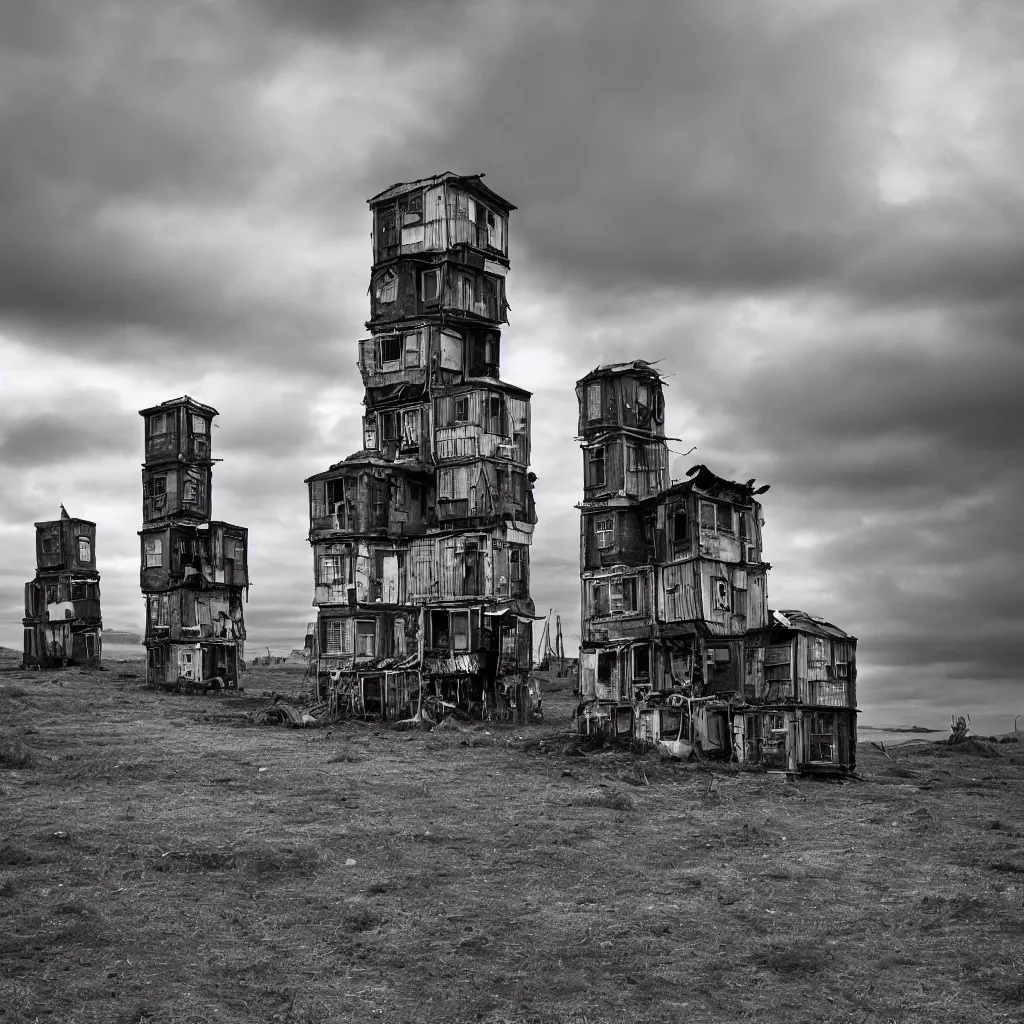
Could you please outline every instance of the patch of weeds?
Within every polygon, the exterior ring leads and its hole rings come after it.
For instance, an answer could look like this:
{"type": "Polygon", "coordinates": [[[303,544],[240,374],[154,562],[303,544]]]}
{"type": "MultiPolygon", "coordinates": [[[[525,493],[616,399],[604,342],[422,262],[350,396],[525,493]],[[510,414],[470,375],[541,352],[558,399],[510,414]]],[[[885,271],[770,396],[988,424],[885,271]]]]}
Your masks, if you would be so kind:
{"type": "Polygon", "coordinates": [[[316,849],[284,847],[279,849],[269,849],[245,855],[245,860],[247,868],[258,876],[262,877],[283,874],[311,874],[320,861],[316,849]]]}
{"type": "Polygon", "coordinates": [[[229,851],[205,849],[194,849],[181,851],[168,851],[150,859],[147,868],[155,872],[214,872],[234,869],[236,865],[236,855],[229,851]]]}
{"type": "Polygon", "coordinates": [[[326,763],[358,763],[364,759],[353,751],[341,751],[327,759],[326,763]]]}
{"type": "Polygon", "coordinates": [[[9,843],[5,843],[0,846],[0,867],[19,867],[41,862],[45,862],[45,858],[38,857],[19,846],[9,843]]]}
{"type": "Polygon", "coordinates": [[[34,755],[31,749],[20,740],[16,738],[0,739],[0,767],[19,769],[31,768],[34,762],[34,755]]]}
{"type": "Polygon", "coordinates": [[[341,924],[345,931],[355,934],[366,932],[378,927],[384,921],[381,917],[369,908],[362,906],[347,907],[342,915],[341,924]]]}
{"type": "Polygon", "coordinates": [[[25,698],[29,696],[28,691],[21,687],[15,684],[9,684],[0,690],[7,698],[25,698]]]}
{"type": "Polygon", "coordinates": [[[622,811],[632,811],[635,807],[635,801],[628,794],[611,791],[588,791],[577,796],[568,802],[570,806],[593,807],[600,807],[622,811]]]}
{"type": "Polygon", "coordinates": [[[776,944],[760,950],[753,957],[754,964],[790,979],[812,976],[822,971],[827,965],[831,955],[815,943],[800,941],[788,945],[776,944]]]}

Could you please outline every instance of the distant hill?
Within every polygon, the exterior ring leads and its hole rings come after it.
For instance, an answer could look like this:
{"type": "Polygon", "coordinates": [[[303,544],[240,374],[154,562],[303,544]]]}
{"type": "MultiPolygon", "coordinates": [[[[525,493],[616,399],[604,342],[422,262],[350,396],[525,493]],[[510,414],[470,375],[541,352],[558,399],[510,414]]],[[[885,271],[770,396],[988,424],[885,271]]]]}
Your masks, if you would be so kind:
{"type": "Polygon", "coordinates": [[[125,631],[107,629],[102,632],[102,640],[107,643],[118,644],[141,644],[143,639],[140,635],[125,631]]]}

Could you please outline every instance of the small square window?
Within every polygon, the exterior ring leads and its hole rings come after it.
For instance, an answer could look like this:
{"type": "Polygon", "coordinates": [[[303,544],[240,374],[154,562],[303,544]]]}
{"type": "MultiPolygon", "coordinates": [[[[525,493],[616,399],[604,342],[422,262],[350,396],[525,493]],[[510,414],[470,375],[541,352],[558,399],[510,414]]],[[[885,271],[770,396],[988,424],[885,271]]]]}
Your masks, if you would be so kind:
{"type": "Polygon", "coordinates": [[[199,415],[193,414],[192,419],[192,426],[193,434],[205,436],[208,432],[208,422],[206,418],[199,415]]]}
{"type": "Polygon", "coordinates": [[[383,371],[399,369],[402,356],[402,339],[397,336],[386,336],[378,339],[381,367],[383,371]]]}

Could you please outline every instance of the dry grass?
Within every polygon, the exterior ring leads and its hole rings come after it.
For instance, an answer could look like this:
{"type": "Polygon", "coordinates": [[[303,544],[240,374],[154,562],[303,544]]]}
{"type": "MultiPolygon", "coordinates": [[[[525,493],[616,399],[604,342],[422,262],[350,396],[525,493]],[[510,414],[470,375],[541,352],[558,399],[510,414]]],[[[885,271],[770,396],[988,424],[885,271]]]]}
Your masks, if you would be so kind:
{"type": "Polygon", "coordinates": [[[259,691],[296,692],[302,681],[293,669],[260,667],[249,673],[245,695],[190,697],[158,693],[116,673],[6,673],[0,692],[0,750],[29,750],[27,762],[0,766],[0,795],[9,827],[0,841],[0,1021],[135,1024],[376,1021],[604,1024],[613,1021],[762,1021],[781,1012],[794,1024],[911,1024],[1019,1020],[1024,984],[1024,834],[1020,803],[1024,747],[954,752],[929,745],[862,752],[862,781],[782,783],[760,774],[663,762],[610,748],[583,750],[566,738],[571,693],[547,689],[543,727],[464,727],[422,735],[353,723],[306,731],[251,725],[259,691]]]}

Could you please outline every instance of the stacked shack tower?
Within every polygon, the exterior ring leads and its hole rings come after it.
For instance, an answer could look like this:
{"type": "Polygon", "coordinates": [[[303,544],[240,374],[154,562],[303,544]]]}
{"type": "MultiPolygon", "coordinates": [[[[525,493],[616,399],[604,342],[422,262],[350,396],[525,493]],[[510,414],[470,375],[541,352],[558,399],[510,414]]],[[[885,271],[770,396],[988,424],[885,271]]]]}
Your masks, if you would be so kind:
{"type": "Polygon", "coordinates": [[[480,177],[447,174],[393,186],[368,201],[373,215],[370,336],[359,343],[359,365],[365,389],[362,450],[309,479],[310,539],[314,554],[317,668],[320,691],[341,712],[398,719],[453,705],[472,715],[526,719],[535,700],[530,681],[534,605],[529,592],[529,555],[535,521],[530,458],[530,393],[500,380],[501,324],[507,323],[508,217],[514,206],[485,186],[480,177]]]}
{"type": "Polygon", "coordinates": [[[59,520],[36,523],[36,576],[25,587],[24,647],[23,662],[25,666],[58,667],[66,664],[99,665],[102,657],[102,627],[99,584],[100,576],[96,569],[96,527],[94,522],[70,517],[62,505],[59,520]]]}
{"type": "Polygon", "coordinates": [[[211,519],[212,452],[210,431],[217,411],[186,396],[140,411],[145,423],[146,460],[143,466],[143,527],[141,533],[141,588],[146,598],[147,682],[165,687],[189,689],[238,686],[244,638],[243,595],[248,589],[247,529],[211,519]]]}
{"type": "Polygon", "coordinates": [[[648,362],[601,366],[578,382],[579,432],[584,458],[584,500],[580,506],[582,610],[579,731],[675,743],[677,751],[687,749],[787,771],[842,772],[855,767],[856,725],[856,639],[829,623],[800,611],[774,612],[767,607],[767,564],[762,558],[762,507],[756,496],[769,489],[722,479],[702,465],[694,466],[679,483],[669,481],[662,378],[648,362]]]}

